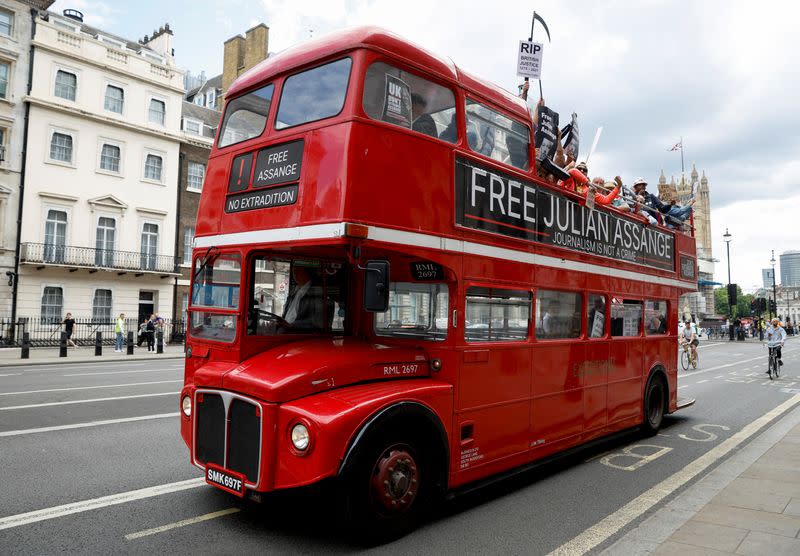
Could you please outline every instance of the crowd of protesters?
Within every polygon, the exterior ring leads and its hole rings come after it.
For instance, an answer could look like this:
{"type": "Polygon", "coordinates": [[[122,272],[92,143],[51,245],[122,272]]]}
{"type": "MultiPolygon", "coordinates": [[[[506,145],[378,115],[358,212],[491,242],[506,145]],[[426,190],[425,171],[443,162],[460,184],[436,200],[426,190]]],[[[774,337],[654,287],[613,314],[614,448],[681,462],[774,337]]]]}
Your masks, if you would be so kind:
{"type": "MultiPolygon", "coordinates": [[[[609,183],[601,175],[590,179],[587,162],[574,160],[571,152],[565,150],[562,145],[561,131],[557,131],[557,146],[552,161],[556,167],[565,171],[568,176],[559,180],[551,170],[543,165],[538,170],[539,176],[546,181],[556,184],[568,191],[575,193],[588,200],[591,194],[594,205],[611,206],[621,211],[639,215],[651,225],[662,225],[673,229],[682,228],[686,220],[690,218],[695,199],[691,198],[686,205],[678,205],[675,200],[666,201],[647,191],[647,181],[641,177],[636,179],[631,188],[624,185],[621,177],[617,176],[609,183]]],[[[538,127],[539,109],[544,106],[544,99],[540,98],[532,117],[534,130],[538,127]]],[[[526,101],[530,82],[522,84],[520,96],[526,101]]]]}

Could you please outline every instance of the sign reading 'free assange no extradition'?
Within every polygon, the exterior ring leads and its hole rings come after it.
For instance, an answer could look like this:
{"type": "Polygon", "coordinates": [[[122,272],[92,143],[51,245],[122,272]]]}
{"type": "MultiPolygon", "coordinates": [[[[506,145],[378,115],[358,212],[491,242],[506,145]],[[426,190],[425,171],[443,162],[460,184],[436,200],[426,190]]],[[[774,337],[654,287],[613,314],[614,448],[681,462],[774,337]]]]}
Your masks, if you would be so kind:
{"type": "Polygon", "coordinates": [[[581,252],[669,271],[675,271],[674,235],[606,211],[591,209],[561,194],[462,158],[457,158],[455,163],[456,223],[462,226],[581,252]]]}

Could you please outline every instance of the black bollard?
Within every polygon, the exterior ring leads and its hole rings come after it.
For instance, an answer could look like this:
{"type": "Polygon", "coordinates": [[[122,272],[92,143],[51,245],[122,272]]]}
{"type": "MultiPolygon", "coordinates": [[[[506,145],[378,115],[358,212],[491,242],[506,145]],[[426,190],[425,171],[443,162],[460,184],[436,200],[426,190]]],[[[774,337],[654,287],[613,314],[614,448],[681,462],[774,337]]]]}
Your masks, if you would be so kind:
{"type": "Polygon", "coordinates": [[[156,333],[156,343],[157,353],[159,354],[163,354],[164,349],[163,351],[164,346],[163,345],[163,330],[159,329],[156,333]]]}
{"type": "Polygon", "coordinates": [[[133,355],[134,351],[134,333],[130,330],[127,335],[127,355],[133,355]]]}
{"type": "Polygon", "coordinates": [[[95,356],[101,356],[102,354],[102,332],[98,331],[96,332],[95,341],[95,356]]]}
{"type": "Polygon", "coordinates": [[[60,346],[59,353],[59,357],[67,357],[67,336],[66,332],[61,332],[60,346]]]}
{"type": "Polygon", "coordinates": [[[29,359],[30,343],[29,333],[24,331],[23,335],[21,347],[21,359],[29,359]]]}

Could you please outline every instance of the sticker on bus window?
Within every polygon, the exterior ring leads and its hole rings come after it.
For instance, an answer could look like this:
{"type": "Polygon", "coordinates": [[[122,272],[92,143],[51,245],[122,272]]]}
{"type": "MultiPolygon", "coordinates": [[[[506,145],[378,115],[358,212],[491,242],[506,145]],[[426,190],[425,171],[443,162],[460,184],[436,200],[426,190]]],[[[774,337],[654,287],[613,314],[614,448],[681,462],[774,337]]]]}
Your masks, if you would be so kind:
{"type": "Polygon", "coordinates": [[[259,151],[256,158],[256,164],[253,181],[253,187],[262,187],[295,181],[299,181],[304,145],[303,139],[293,142],[267,148],[259,151]]]}
{"type": "Polygon", "coordinates": [[[289,205],[296,203],[298,196],[298,184],[291,185],[261,190],[251,191],[236,195],[230,195],[226,198],[225,207],[225,213],[231,213],[289,205]]]}
{"type": "Polygon", "coordinates": [[[385,98],[382,117],[382,120],[407,128],[411,128],[412,118],[412,106],[410,90],[409,86],[402,80],[396,77],[386,74],[386,85],[385,98]]]}

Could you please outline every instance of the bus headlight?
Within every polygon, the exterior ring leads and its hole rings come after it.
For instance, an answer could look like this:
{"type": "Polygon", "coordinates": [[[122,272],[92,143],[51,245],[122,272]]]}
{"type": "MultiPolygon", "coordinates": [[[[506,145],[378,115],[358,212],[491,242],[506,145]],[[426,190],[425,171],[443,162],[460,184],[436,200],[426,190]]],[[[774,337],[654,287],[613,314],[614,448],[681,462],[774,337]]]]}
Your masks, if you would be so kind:
{"type": "Polygon", "coordinates": [[[291,435],[291,440],[295,449],[302,452],[306,450],[310,443],[310,434],[308,428],[303,423],[298,423],[292,428],[291,435]]]}
{"type": "Polygon", "coordinates": [[[191,399],[188,395],[183,397],[181,405],[182,405],[182,410],[185,416],[189,417],[191,414],[192,404],[191,399]]]}

